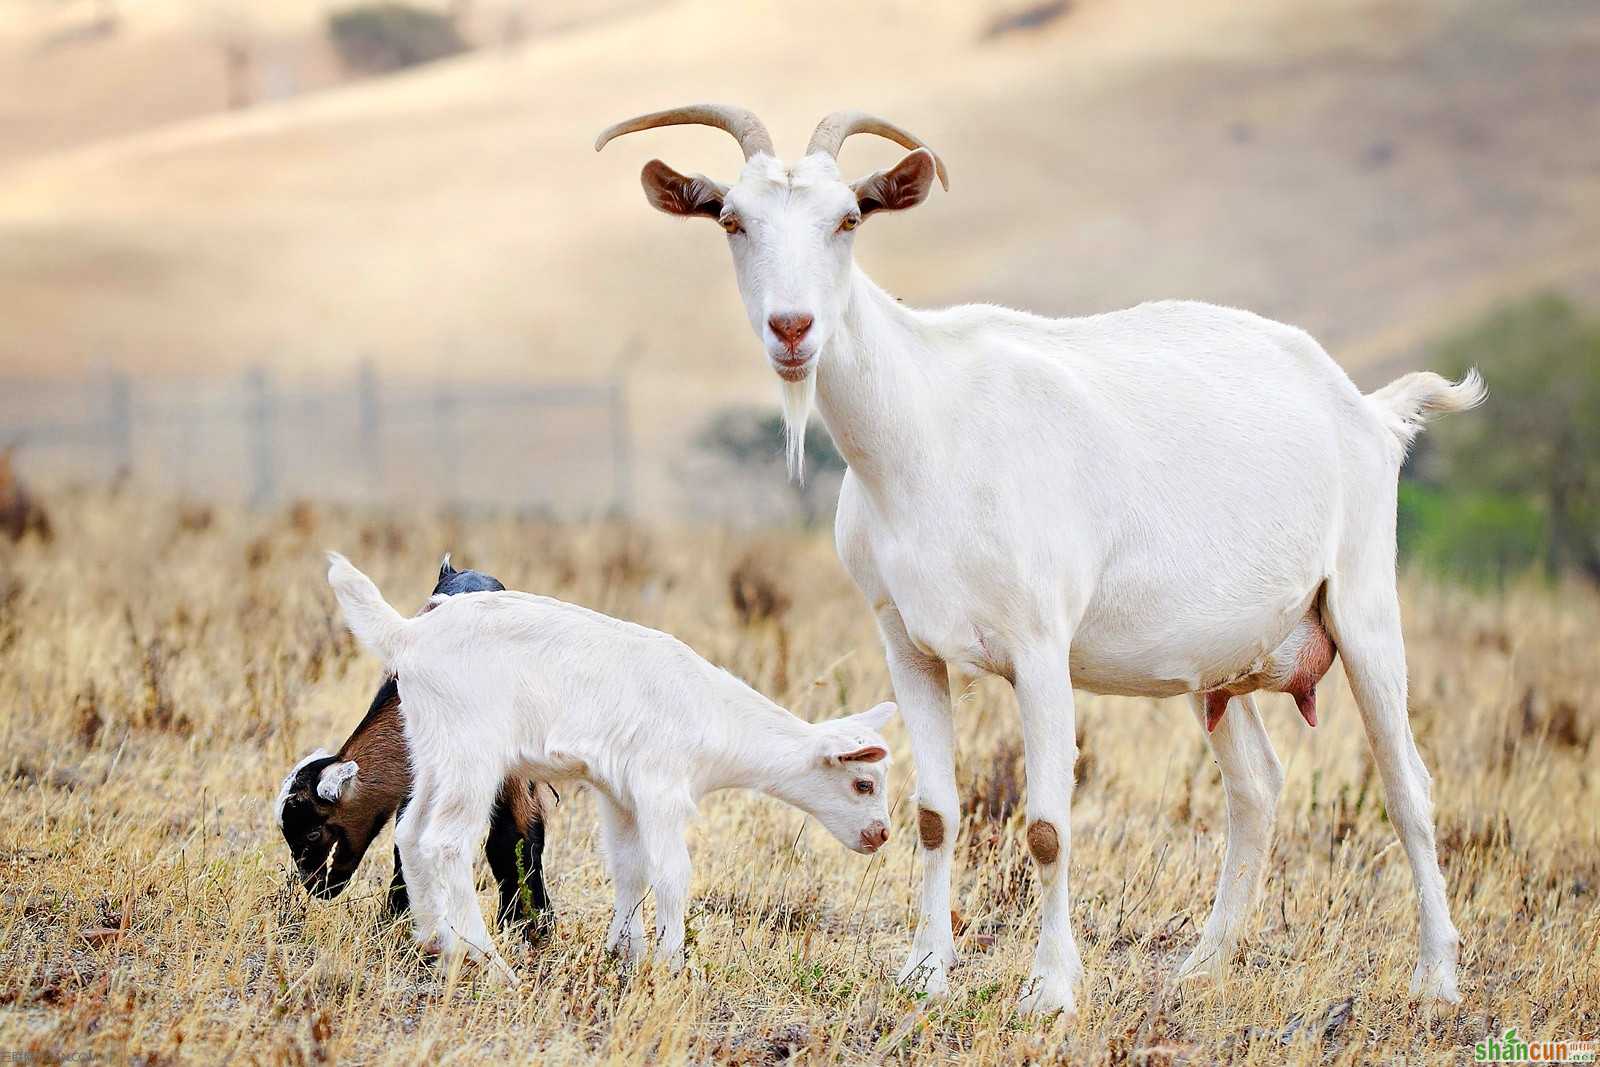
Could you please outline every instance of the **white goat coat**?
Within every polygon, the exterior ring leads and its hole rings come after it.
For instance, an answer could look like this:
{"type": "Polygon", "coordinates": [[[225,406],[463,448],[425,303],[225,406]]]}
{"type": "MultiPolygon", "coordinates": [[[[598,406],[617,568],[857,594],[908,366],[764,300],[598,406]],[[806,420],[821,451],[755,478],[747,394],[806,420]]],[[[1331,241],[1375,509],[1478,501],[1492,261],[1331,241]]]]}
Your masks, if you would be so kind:
{"type": "MultiPolygon", "coordinates": [[[[1342,371],[1305,332],[1244,312],[1196,303],[1164,302],[1087,318],[1053,320],[990,306],[917,313],[916,327],[929,346],[912,399],[931,434],[894,423],[894,451],[917,456],[911,482],[872,479],[870,460],[846,476],[836,524],[841,555],[872,599],[893,602],[922,651],[965,668],[1011,675],[1014,648],[1069,637],[1073,686],[1101,693],[1166,696],[1208,689],[1251,670],[1289,635],[1337,564],[1342,529],[1353,511],[1372,510],[1362,487],[1391,487],[1403,453],[1400,441],[1342,371]]],[[[831,384],[850,339],[838,336],[818,370],[820,410],[831,429],[843,421],[831,384]]]]}
{"type": "Polygon", "coordinates": [[[735,769],[770,765],[772,744],[793,743],[808,725],[670,635],[543,596],[509,591],[440,597],[431,611],[406,622],[405,639],[392,642],[384,662],[400,677],[405,707],[424,706],[428,713],[404,715],[413,752],[432,754],[463,753],[526,776],[551,780],[581,779],[631,807],[645,782],[651,784],[648,800],[659,803],[658,785],[668,782],[685,803],[695,803],[708,791],[728,785],[735,769]]]}

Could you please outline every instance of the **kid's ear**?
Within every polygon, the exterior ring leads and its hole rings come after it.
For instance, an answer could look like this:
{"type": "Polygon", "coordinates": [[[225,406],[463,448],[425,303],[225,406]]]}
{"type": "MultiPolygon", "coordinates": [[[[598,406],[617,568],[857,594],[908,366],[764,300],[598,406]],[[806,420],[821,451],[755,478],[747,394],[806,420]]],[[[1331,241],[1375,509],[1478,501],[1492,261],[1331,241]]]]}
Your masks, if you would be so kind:
{"type": "Polygon", "coordinates": [[[359,768],[355,760],[332,763],[321,772],[316,790],[318,797],[328,804],[338,803],[347,789],[350,782],[356,778],[359,768]]]}
{"type": "Polygon", "coordinates": [[[861,762],[872,763],[882,761],[889,755],[884,747],[877,745],[870,745],[847,752],[834,755],[831,759],[838,763],[861,762]]]}

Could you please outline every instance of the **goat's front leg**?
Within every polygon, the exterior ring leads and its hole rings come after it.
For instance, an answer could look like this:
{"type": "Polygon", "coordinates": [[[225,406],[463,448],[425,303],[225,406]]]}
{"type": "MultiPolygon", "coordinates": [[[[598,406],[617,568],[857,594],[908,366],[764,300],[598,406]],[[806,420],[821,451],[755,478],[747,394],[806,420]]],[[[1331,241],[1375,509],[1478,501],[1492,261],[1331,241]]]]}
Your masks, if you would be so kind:
{"type": "MultiPolygon", "coordinates": [[[[1218,978],[1224,972],[1253,904],[1272,838],[1277,806],[1285,776],[1252,695],[1232,698],[1230,707],[1208,739],[1221,774],[1227,804],[1228,826],[1226,845],[1213,908],[1197,944],[1175,973],[1178,981],[1194,977],[1218,978]]],[[[1191,697],[1196,717],[1203,725],[1206,720],[1205,697],[1198,694],[1191,697]]]]}
{"type": "Polygon", "coordinates": [[[1072,930],[1068,870],[1070,851],[1070,814],[1077,750],[1075,736],[1075,705],[1067,665],[1065,644],[1042,646],[1016,658],[1014,686],[1020,709],[1023,729],[1027,786],[1027,843],[1040,877],[1041,929],[1033,969],[1019,999],[1019,1010],[1032,1013],[1062,1011],[1070,1017],[1076,1014],[1075,989],[1082,975],[1082,963],[1072,930]]]}
{"type": "Polygon", "coordinates": [[[499,889],[498,923],[502,926],[524,923],[524,937],[531,942],[538,941],[552,925],[542,873],[542,857],[545,839],[543,813],[538,792],[539,784],[512,777],[505,780],[496,801],[485,846],[485,852],[499,889]]]}
{"type": "Polygon", "coordinates": [[[389,889],[386,898],[386,909],[389,916],[397,919],[407,914],[410,909],[408,890],[404,874],[402,855],[397,843],[393,851],[394,869],[389,889]]]}
{"type": "Polygon", "coordinates": [[[686,935],[685,923],[692,871],[685,835],[693,806],[689,802],[669,800],[652,804],[638,813],[639,832],[648,857],[655,896],[657,945],[655,955],[657,961],[675,972],[683,966],[686,935]]]}
{"type": "Polygon", "coordinates": [[[879,624],[895,696],[910,735],[917,780],[917,826],[924,866],[918,924],[911,951],[898,976],[900,982],[934,997],[948,992],[948,970],[955,960],[950,898],[953,857],[960,810],[955,780],[953,722],[947,670],[944,661],[923,654],[911,641],[898,610],[891,606],[879,610],[879,624]]]}
{"type": "Polygon", "coordinates": [[[405,815],[409,798],[400,802],[395,815],[395,842],[393,852],[393,873],[386,900],[387,911],[390,916],[397,919],[410,911],[410,903],[399,843],[399,825],[405,815]]]}
{"type": "Polygon", "coordinates": [[[641,958],[645,945],[645,934],[642,914],[645,895],[648,889],[647,858],[634,814],[604,794],[597,794],[597,807],[600,818],[602,852],[614,884],[615,906],[605,945],[605,950],[631,963],[641,958]]]}

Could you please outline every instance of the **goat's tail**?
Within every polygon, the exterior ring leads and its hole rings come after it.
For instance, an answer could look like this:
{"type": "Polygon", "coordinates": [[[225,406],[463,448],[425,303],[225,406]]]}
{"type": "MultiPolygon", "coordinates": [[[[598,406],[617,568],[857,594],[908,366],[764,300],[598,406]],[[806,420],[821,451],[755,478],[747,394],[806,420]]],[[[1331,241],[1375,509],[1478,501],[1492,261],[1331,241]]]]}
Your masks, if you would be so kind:
{"type": "Polygon", "coordinates": [[[391,669],[400,650],[401,641],[407,622],[384,598],[374,583],[339,553],[329,552],[328,580],[338,599],[348,627],[359,643],[391,669]]]}
{"type": "Polygon", "coordinates": [[[1426,371],[1408,373],[1364,397],[1395,437],[1402,449],[1407,448],[1433,416],[1469,410],[1482,404],[1488,395],[1487,388],[1478,370],[1474,367],[1456,384],[1435,373],[1426,371]]]}

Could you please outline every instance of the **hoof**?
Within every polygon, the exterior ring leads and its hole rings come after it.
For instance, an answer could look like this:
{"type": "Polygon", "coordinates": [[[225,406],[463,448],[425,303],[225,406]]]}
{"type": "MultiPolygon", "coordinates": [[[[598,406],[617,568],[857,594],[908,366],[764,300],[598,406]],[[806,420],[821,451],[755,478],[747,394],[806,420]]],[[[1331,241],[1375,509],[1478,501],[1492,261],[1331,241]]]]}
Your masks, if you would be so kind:
{"type": "Polygon", "coordinates": [[[626,929],[608,936],[605,946],[606,954],[625,964],[635,964],[641,961],[646,952],[647,946],[643,931],[633,932],[626,929]]]}
{"type": "Polygon", "coordinates": [[[1203,943],[1196,946],[1173,973],[1173,983],[1202,982],[1220,982],[1225,974],[1227,961],[1232,951],[1222,946],[1208,945],[1203,943]]]}
{"type": "Polygon", "coordinates": [[[1435,1000],[1457,1005],[1462,1000],[1457,985],[1456,967],[1453,963],[1445,962],[1430,964],[1419,962],[1413,974],[1410,985],[1411,997],[1421,1000],[1435,1000]]]}
{"type": "Polygon", "coordinates": [[[948,994],[949,988],[946,962],[934,954],[913,952],[897,976],[897,982],[910,991],[932,998],[941,998],[948,994]]]}
{"type": "Polygon", "coordinates": [[[1062,976],[1045,975],[1036,973],[1025,982],[1017,1003],[1017,1009],[1022,1014],[1038,1017],[1047,1016],[1058,1012],[1067,1020],[1076,1019],[1077,1011],[1071,982],[1062,976]]]}
{"type": "Polygon", "coordinates": [[[516,990],[520,985],[520,980],[517,974],[500,955],[496,953],[482,961],[486,982],[492,987],[509,990],[516,990]]]}

